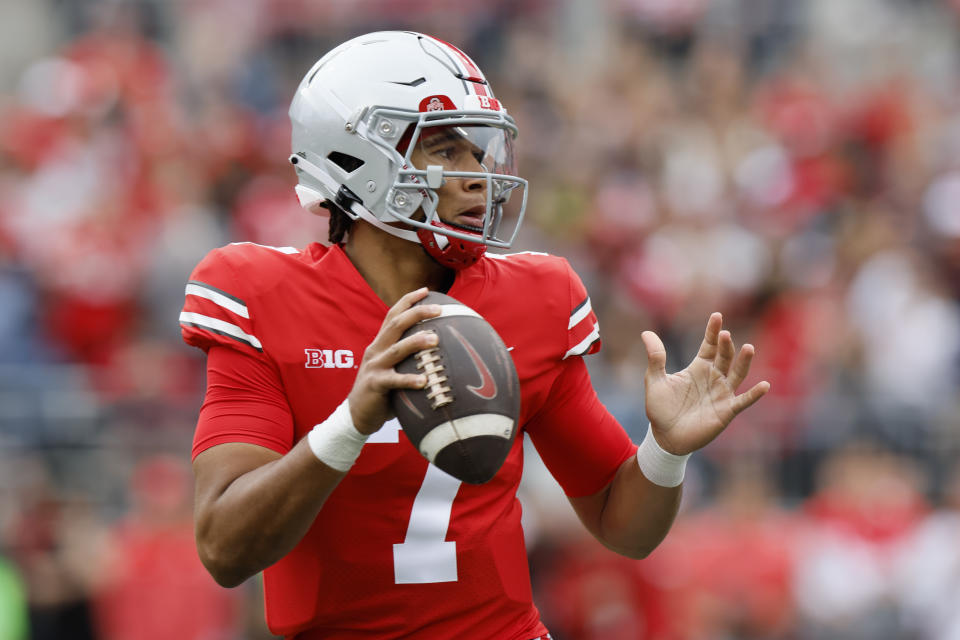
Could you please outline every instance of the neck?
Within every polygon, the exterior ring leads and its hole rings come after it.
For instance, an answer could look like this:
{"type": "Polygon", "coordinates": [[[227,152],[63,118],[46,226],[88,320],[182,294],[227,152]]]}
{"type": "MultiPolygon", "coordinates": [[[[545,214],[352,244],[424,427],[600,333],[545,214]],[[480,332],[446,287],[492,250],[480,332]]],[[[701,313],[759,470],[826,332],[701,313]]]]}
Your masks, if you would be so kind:
{"type": "Polygon", "coordinates": [[[385,304],[392,306],[406,293],[424,286],[432,290],[446,291],[453,282],[454,272],[440,265],[428,256],[420,245],[390,235],[362,221],[357,221],[350,231],[344,250],[356,269],[385,304]]]}

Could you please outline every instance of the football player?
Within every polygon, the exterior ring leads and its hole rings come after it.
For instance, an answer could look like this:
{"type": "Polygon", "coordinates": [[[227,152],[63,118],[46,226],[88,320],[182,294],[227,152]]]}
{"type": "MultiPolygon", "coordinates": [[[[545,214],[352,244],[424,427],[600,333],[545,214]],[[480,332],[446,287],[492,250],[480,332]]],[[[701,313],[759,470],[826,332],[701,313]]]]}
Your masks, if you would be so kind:
{"type": "Polygon", "coordinates": [[[298,177],[297,194],[305,209],[330,214],[330,247],[316,242],[303,249],[236,243],[210,252],[191,275],[180,320],[185,341],[207,352],[208,383],[193,446],[196,492],[196,539],[201,560],[219,583],[231,587],[263,571],[267,622],[272,632],[300,640],[372,638],[529,640],[549,636],[532,601],[517,492],[522,470],[522,437],[494,479],[482,485],[463,484],[429,464],[402,436],[388,405],[390,390],[424,388],[424,376],[396,373],[394,365],[437,341],[433,333],[400,334],[419,321],[439,314],[438,306],[414,304],[430,289],[448,293],[484,316],[512,350],[522,392],[521,432],[528,434],[586,528],[608,548],[635,559],[648,555],[665,536],[677,512],[686,457],[715,438],[735,415],[757,401],[769,388],[764,381],[738,396],[754,351],[748,344],[737,353],[718,313],[709,318],[699,354],[683,372],[667,375],[663,343],[652,331],[641,334],[650,359],[646,379],[647,436],[638,448],[597,399],[582,358],[600,349],[599,327],[584,286],[564,259],[541,253],[494,254],[486,249],[510,247],[526,206],[526,182],[515,173],[513,148],[517,127],[474,62],[454,45],[413,32],[380,32],[352,39],[323,56],[305,75],[291,103],[292,163],[298,177]]]}

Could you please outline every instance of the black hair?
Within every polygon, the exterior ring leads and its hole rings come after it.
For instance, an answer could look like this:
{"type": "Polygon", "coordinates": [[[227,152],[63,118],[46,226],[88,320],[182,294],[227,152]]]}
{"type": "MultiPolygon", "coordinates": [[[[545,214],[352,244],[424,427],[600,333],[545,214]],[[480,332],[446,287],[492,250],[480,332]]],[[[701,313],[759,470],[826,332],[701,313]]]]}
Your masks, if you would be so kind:
{"type": "Polygon", "coordinates": [[[320,205],[330,211],[328,238],[329,242],[333,245],[338,245],[343,243],[347,235],[352,228],[354,222],[341,207],[330,200],[326,200],[320,205]]]}

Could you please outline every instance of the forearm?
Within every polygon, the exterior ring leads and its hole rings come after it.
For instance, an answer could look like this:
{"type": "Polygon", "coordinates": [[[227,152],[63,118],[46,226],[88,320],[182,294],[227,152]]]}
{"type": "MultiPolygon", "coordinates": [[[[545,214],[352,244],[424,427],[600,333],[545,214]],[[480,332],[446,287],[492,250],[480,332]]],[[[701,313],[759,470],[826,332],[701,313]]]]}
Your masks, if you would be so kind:
{"type": "Polygon", "coordinates": [[[623,555],[635,558],[645,558],[659,545],[670,529],[678,511],[682,493],[682,486],[666,487],[656,485],[644,476],[635,457],[631,457],[622,464],[609,488],[597,525],[596,537],[607,547],[623,555]]]}
{"type": "Polygon", "coordinates": [[[196,539],[201,560],[216,580],[223,586],[234,586],[274,563],[294,548],[308,530],[328,497],[345,474],[334,469],[319,461],[304,438],[287,455],[262,463],[263,450],[243,445],[221,445],[213,450],[230,447],[231,451],[221,451],[216,453],[231,465],[249,465],[250,469],[224,487],[212,487],[207,495],[197,495],[196,522],[196,539]]]}

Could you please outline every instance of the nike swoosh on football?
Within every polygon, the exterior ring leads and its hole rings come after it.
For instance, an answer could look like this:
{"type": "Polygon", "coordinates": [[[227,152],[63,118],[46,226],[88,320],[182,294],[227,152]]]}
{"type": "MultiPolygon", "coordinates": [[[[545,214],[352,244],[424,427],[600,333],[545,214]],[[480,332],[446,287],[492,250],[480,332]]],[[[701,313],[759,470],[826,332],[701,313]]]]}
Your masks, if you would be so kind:
{"type": "Polygon", "coordinates": [[[479,386],[467,385],[467,389],[483,399],[490,400],[496,397],[497,393],[497,388],[496,383],[490,371],[478,353],[465,337],[458,331],[454,328],[450,326],[450,331],[465,348],[481,378],[481,383],[479,386]]]}

